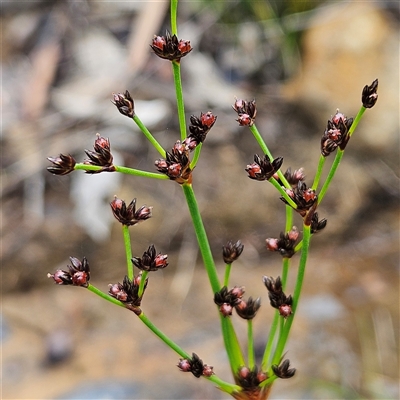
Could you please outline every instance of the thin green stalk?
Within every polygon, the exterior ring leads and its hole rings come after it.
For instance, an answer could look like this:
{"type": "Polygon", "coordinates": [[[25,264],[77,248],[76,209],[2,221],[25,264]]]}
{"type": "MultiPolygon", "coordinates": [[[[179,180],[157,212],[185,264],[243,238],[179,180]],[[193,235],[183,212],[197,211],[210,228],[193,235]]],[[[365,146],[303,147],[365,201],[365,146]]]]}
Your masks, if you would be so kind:
{"type": "Polygon", "coordinates": [[[179,355],[183,358],[187,359],[191,359],[191,355],[187,353],[179,346],[152,323],[144,313],[143,310],[138,316],[141,321],[157,336],[169,347],[173,350],[179,355]]]}
{"type": "Polygon", "coordinates": [[[293,225],[293,209],[291,206],[287,205],[286,205],[285,209],[286,213],[286,217],[285,232],[289,232],[292,229],[293,225]]]}
{"type": "Polygon", "coordinates": [[[186,126],[184,106],[183,93],[181,78],[180,67],[180,62],[176,61],[172,61],[173,73],[174,79],[177,104],[178,117],[180,129],[180,134],[182,142],[186,137],[186,126]]]}
{"type": "Polygon", "coordinates": [[[319,194],[318,195],[318,204],[320,204],[328,189],[334,176],[344,154],[344,150],[338,149],[333,163],[327,177],[321,190],[319,194]]]}
{"type": "MultiPolygon", "coordinates": [[[[255,124],[249,127],[251,131],[257,142],[261,148],[264,154],[266,154],[269,158],[271,162],[272,162],[274,158],[269,150],[269,149],[261,135],[258,130],[255,124]]],[[[277,173],[280,180],[286,188],[291,188],[291,186],[280,170],[278,170],[277,173]]]]}
{"type": "Polygon", "coordinates": [[[231,268],[232,264],[230,263],[228,264],[226,264],[225,271],[223,286],[224,286],[228,287],[230,274],[231,270],[231,268]]]}
{"type": "Polygon", "coordinates": [[[177,12],[178,0],[171,0],[171,31],[172,35],[177,35],[177,12]]]}
{"type": "Polygon", "coordinates": [[[240,386],[228,383],[222,380],[218,377],[215,375],[210,376],[212,377],[206,377],[206,379],[207,379],[215,384],[223,391],[231,395],[236,392],[240,392],[242,389],[240,386]]]}
{"type": "Polygon", "coordinates": [[[207,236],[198,206],[196,198],[191,184],[183,184],[182,188],[184,192],[193,223],[200,250],[203,260],[209,279],[213,294],[219,291],[221,287],[218,277],[216,268],[207,236]]]}
{"type": "Polygon", "coordinates": [[[164,159],[166,155],[166,154],[165,150],[163,148],[150,132],[147,128],[142,122],[136,114],[132,118],[142,132],[154,147],[160,154],[164,159]]]}
{"type": "MultiPolygon", "coordinates": [[[[183,184],[182,186],[188,206],[192,221],[195,231],[200,251],[202,255],[204,265],[208,275],[212,291],[213,294],[219,291],[221,287],[218,277],[216,268],[205,229],[198,206],[196,198],[191,184],[183,184]]],[[[233,374],[235,374],[240,367],[244,365],[244,358],[234,329],[230,318],[226,318],[220,313],[221,324],[224,342],[231,368],[233,374]]]]}
{"type": "Polygon", "coordinates": [[[325,164],[326,159],[327,158],[322,155],[321,154],[319,161],[318,167],[317,170],[312,187],[313,190],[317,190],[321,176],[324,164],[325,164]]]}
{"type": "Polygon", "coordinates": [[[193,170],[197,163],[200,156],[201,149],[202,147],[202,143],[200,143],[196,148],[194,152],[193,158],[190,164],[191,169],[193,170]]]}
{"type": "Polygon", "coordinates": [[[255,356],[254,345],[253,328],[253,324],[252,319],[248,319],[250,320],[247,320],[247,328],[248,328],[247,332],[248,350],[248,367],[249,369],[253,369],[255,365],[255,356]]]}
{"type": "MultiPolygon", "coordinates": [[[[115,172],[118,172],[131,175],[140,176],[148,178],[159,179],[163,180],[170,179],[165,174],[148,172],[121,166],[114,166],[115,172]]],[[[103,171],[104,167],[92,165],[81,163],[77,163],[74,167],[75,170],[94,171],[103,171]]]]}
{"type": "Polygon", "coordinates": [[[356,116],[349,130],[349,136],[351,137],[358,125],[363,115],[366,110],[367,109],[363,106],[362,105],[356,116]]]}
{"type": "Polygon", "coordinates": [[[273,184],[273,185],[279,192],[289,204],[292,208],[296,209],[297,207],[297,206],[294,202],[288,195],[286,192],[276,180],[273,177],[268,180],[268,181],[273,184]]]}
{"type": "Polygon", "coordinates": [[[89,284],[87,288],[90,291],[102,298],[118,306],[125,308],[125,304],[120,301],[101,291],[93,285],[89,284]]]}
{"type": "Polygon", "coordinates": [[[127,274],[128,278],[132,281],[134,276],[133,271],[132,254],[130,237],[129,228],[127,225],[122,225],[123,234],[125,251],[126,255],[127,267],[127,274]]]}
{"type": "Polygon", "coordinates": [[[143,271],[141,276],[140,285],[139,283],[138,297],[141,297],[143,294],[146,281],[148,275],[148,271],[143,271]]]}
{"type": "Polygon", "coordinates": [[[311,230],[310,226],[303,224],[303,244],[300,258],[299,265],[293,297],[292,310],[293,314],[287,318],[283,329],[280,334],[275,352],[272,363],[275,364],[279,364],[287,341],[288,339],[291,327],[298,305],[305,273],[306,266],[308,255],[311,236],[311,230]]]}

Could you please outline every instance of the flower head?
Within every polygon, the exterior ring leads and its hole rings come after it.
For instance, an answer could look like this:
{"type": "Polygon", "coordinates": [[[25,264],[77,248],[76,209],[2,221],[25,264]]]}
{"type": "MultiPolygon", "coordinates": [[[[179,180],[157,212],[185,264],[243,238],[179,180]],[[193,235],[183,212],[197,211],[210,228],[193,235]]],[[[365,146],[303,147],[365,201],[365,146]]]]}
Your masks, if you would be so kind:
{"type": "Polygon", "coordinates": [[[177,365],[179,369],[183,372],[190,372],[197,378],[204,376],[209,377],[214,374],[213,367],[203,363],[203,362],[196,353],[192,353],[192,358],[181,358],[177,365]]]}
{"type": "Polygon", "coordinates": [[[290,361],[287,359],[282,362],[279,366],[275,365],[272,365],[272,369],[275,375],[280,378],[283,379],[287,379],[292,377],[295,375],[296,369],[294,368],[289,368],[290,366],[290,361]]]}
{"type": "Polygon", "coordinates": [[[75,159],[70,155],[68,155],[60,154],[59,157],[50,157],[46,158],[55,165],[46,168],[51,173],[57,175],[65,175],[73,171],[76,163],[75,159]]]}
{"type": "Polygon", "coordinates": [[[135,266],[141,270],[146,271],[156,271],[167,267],[168,265],[167,258],[169,257],[160,253],[156,255],[156,250],[154,246],[155,245],[151,245],[141,258],[136,257],[132,258],[132,262],[135,266]]]}
{"type": "Polygon", "coordinates": [[[63,285],[72,285],[77,286],[88,287],[90,278],[90,273],[89,264],[86,258],[83,257],[82,261],[74,257],[70,257],[71,265],[68,265],[68,271],[62,270],[58,270],[53,274],[48,273],[47,276],[48,278],[52,278],[56,284],[63,285]]]}
{"type": "Polygon", "coordinates": [[[291,295],[288,296],[287,297],[283,291],[281,279],[278,275],[276,280],[271,277],[264,276],[263,279],[264,284],[267,288],[271,306],[279,310],[280,314],[286,319],[291,313],[291,307],[293,300],[291,295]]]}
{"type": "Polygon", "coordinates": [[[249,297],[247,301],[246,301],[242,299],[241,300],[235,307],[235,309],[237,313],[241,318],[249,320],[254,318],[261,305],[261,299],[259,298],[255,299],[255,300],[251,297],[249,297]]]}
{"type": "Polygon", "coordinates": [[[154,162],[159,172],[166,174],[170,179],[175,181],[180,184],[182,184],[186,182],[190,183],[192,178],[189,155],[189,151],[184,144],[177,140],[171,152],[166,152],[166,159],[159,159],[154,162]]]}
{"type": "MultiPolygon", "coordinates": [[[[304,218],[310,208],[317,204],[318,197],[314,189],[307,187],[306,182],[299,181],[296,188],[292,190],[293,189],[285,189],[287,194],[293,200],[297,207],[296,211],[304,218]]],[[[285,198],[281,196],[281,200],[287,204],[288,204],[285,198]]]]}
{"type": "Polygon", "coordinates": [[[181,143],[190,151],[191,151],[206,139],[206,135],[215,123],[217,117],[213,115],[211,111],[204,113],[206,114],[201,113],[199,118],[193,115],[190,118],[191,124],[189,125],[189,129],[190,133],[186,139],[181,143]]]}
{"type": "Polygon", "coordinates": [[[132,200],[127,207],[125,201],[120,199],[115,196],[114,200],[110,204],[114,217],[123,225],[131,226],[150,218],[152,213],[152,207],[148,207],[144,205],[136,210],[136,198],[132,200]]]}
{"type": "Polygon", "coordinates": [[[254,157],[254,163],[247,166],[245,170],[249,173],[249,178],[260,181],[268,180],[273,177],[275,173],[279,170],[283,162],[283,158],[279,157],[275,159],[271,162],[270,158],[266,154],[263,160],[256,154],[254,157]]]}
{"type": "Polygon", "coordinates": [[[282,256],[287,258],[291,258],[295,253],[294,249],[299,235],[298,229],[294,226],[290,231],[285,234],[281,231],[279,239],[275,238],[270,238],[266,239],[266,245],[268,250],[273,251],[279,251],[282,256]]]}
{"type": "Polygon", "coordinates": [[[94,151],[84,150],[89,159],[85,160],[83,164],[99,166],[104,167],[98,171],[86,171],[86,173],[92,174],[101,172],[106,171],[111,172],[115,171],[113,164],[113,157],[110,150],[110,144],[109,139],[103,138],[98,133],[94,145],[94,151]]]}
{"type": "Polygon", "coordinates": [[[244,246],[239,239],[236,243],[230,241],[224,246],[223,247],[223,257],[224,261],[226,264],[230,264],[239,258],[244,248],[244,246]]]}
{"type": "Polygon", "coordinates": [[[362,93],[362,103],[365,108],[371,108],[376,104],[378,97],[377,91],[378,87],[378,79],[375,79],[370,86],[367,85],[363,88],[362,93]]]}
{"type": "Polygon", "coordinates": [[[117,94],[113,93],[113,99],[112,103],[117,107],[120,113],[130,118],[134,116],[135,112],[134,111],[134,102],[128,90],[126,90],[124,94],[120,93],[117,94]]]}
{"type": "Polygon", "coordinates": [[[255,100],[249,101],[245,101],[241,99],[237,99],[232,107],[238,115],[238,121],[240,126],[252,126],[255,120],[257,112],[256,104],[255,100]]]}
{"type": "Polygon", "coordinates": [[[267,379],[267,374],[261,370],[259,371],[257,366],[255,366],[251,369],[245,366],[242,366],[235,375],[235,380],[237,384],[241,386],[245,392],[253,391],[259,389],[259,384],[267,379]]]}
{"type": "Polygon", "coordinates": [[[179,62],[181,58],[187,55],[192,49],[189,41],[183,40],[179,40],[175,34],[171,36],[171,34],[167,31],[165,36],[154,36],[152,43],[150,46],[156,55],[161,58],[179,62]]]}
{"type": "Polygon", "coordinates": [[[220,307],[220,311],[224,317],[230,316],[234,307],[240,303],[244,293],[244,287],[240,287],[236,286],[230,290],[225,286],[220,289],[220,291],[215,293],[214,298],[214,302],[220,307]]]}
{"type": "Polygon", "coordinates": [[[325,158],[338,148],[344,150],[350,137],[348,132],[353,122],[353,118],[348,118],[342,113],[337,110],[336,114],[327,122],[327,127],[321,139],[321,153],[325,158]]]}
{"type": "Polygon", "coordinates": [[[123,303],[135,312],[136,308],[140,307],[143,295],[148,283],[148,279],[145,281],[142,295],[139,298],[139,292],[140,282],[142,278],[140,274],[131,281],[126,275],[123,280],[123,283],[109,284],[109,295],[115,298],[123,303]]]}

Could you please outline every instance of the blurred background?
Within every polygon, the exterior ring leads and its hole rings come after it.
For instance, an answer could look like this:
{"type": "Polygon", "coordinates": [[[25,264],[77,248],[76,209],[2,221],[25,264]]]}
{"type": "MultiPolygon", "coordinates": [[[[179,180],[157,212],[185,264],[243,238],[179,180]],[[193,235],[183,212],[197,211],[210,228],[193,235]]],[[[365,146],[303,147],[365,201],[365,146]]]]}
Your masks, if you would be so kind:
{"type": "MultiPolygon", "coordinates": [[[[232,381],[219,331],[219,321],[180,187],[174,183],[113,174],[87,175],[79,171],[64,177],[48,174],[46,157],[71,153],[79,162],[85,158],[84,149],[92,149],[97,132],[109,139],[116,164],[155,172],[154,161],[159,157],[130,119],[122,116],[111,102],[112,94],[129,90],[135,100],[135,112],[167,150],[180,138],[170,64],[157,58],[148,48],[154,34],[163,34],[170,27],[168,1],[38,1],[2,1],[1,25],[2,114],[1,153],[2,399],[227,399],[206,381],[181,373],[175,366],[180,358],[152,336],[133,314],[116,307],[79,288],[55,286],[45,275],[67,265],[71,256],[89,259],[92,284],[107,292],[107,284],[121,282],[126,272],[122,233],[108,206],[114,195],[153,207],[153,218],[131,229],[133,256],[141,256],[152,242],[160,252],[169,254],[170,267],[152,275],[143,302],[144,312],[168,335],[190,353],[195,351],[221,378],[232,381]]],[[[248,129],[238,127],[232,107],[235,97],[258,101],[257,125],[274,156],[284,156],[283,170],[305,168],[306,180],[311,185],[319,158],[320,139],[329,118],[339,109],[349,117],[357,115],[362,87],[379,77],[379,99],[375,108],[367,111],[349,145],[330,190],[317,212],[329,221],[326,230],[313,237],[304,290],[286,353],[297,373],[292,379],[275,383],[272,399],[399,399],[398,361],[399,293],[399,3],[388,1],[363,2],[283,1],[203,1],[179,3],[178,37],[190,41],[194,49],[182,62],[183,85],[187,116],[210,110],[219,117],[204,145],[193,183],[219,270],[223,274],[221,246],[229,240],[242,240],[246,249],[233,267],[231,285],[245,285],[246,296],[261,297],[263,306],[254,322],[258,357],[262,355],[273,314],[261,276],[279,276],[281,256],[266,251],[265,238],[278,236],[284,228],[284,206],[270,184],[249,180],[244,169],[261,152],[248,129]]],[[[246,324],[234,317],[240,338],[246,339],[246,324]]],[[[294,257],[289,287],[293,288],[298,256],[294,257]]],[[[327,159],[327,170],[334,156],[327,159]]]]}

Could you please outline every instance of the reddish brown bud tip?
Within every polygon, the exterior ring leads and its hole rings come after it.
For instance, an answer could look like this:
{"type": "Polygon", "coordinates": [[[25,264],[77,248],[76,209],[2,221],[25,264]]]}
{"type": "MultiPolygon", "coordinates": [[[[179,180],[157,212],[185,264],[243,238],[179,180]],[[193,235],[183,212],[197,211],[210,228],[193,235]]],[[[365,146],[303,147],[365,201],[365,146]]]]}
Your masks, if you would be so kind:
{"type": "Polygon", "coordinates": [[[286,304],[282,304],[278,309],[279,310],[279,314],[286,319],[288,317],[292,314],[292,308],[291,306],[286,304]]]}

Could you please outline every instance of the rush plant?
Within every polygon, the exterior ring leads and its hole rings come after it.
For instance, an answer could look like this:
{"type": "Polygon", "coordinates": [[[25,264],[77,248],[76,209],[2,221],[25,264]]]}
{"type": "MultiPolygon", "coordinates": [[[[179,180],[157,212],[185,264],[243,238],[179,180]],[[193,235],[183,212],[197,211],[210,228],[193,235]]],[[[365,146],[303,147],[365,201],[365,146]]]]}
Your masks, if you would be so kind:
{"type": "Polygon", "coordinates": [[[56,284],[80,286],[86,288],[103,299],[131,311],[157,336],[178,355],[178,368],[184,372],[190,372],[197,378],[202,377],[236,399],[268,399],[273,383],[279,378],[284,379],[293,377],[296,371],[283,355],[300,300],[312,236],[325,228],[328,221],[317,214],[318,206],[324,198],[344,154],[347,145],[367,108],[373,107],[377,100],[378,80],[364,87],[361,96],[362,105],[355,118],[349,118],[339,111],[329,119],[320,143],[321,154],[312,185],[307,186],[303,169],[281,171],[283,158],[273,156],[256,126],[257,109],[255,100],[236,99],[232,107],[237,116],[237,122],[251,131],[260,148],[260,154],[254,155],[254,161],[245,168],[250,178],[255,181],[267,181],[272,184],[286,209],[286,219],[283,231],[278,238],[266,238],[266,247],[282,256],[282,272],[278,277],[264,276],[263,281],[271,306],[276,309],[269,331],[264,333],[267,338],[261,363],[257,366],[255,358],[253,323],[261,304],[261,298],[244,298],[245,287],[230,285],[231,264],[240,257],[244,247],[240,240],[227,242],[223,247],[222,256],[226,265],[224,273],[217,270],[194,191],[195,171],[205,139],[218,118],[210,111],[191,117],[187,128],[181,78],[181,59],[193,51],[189,40],[178,39],[176,19],[177,15],[177,0],[171,0],[171,33],[167,32],[165,36],[155,36],[150,45],[155,54],[171,65],[174,79],[180,132],[180,137],[169,151],[164,149],[145,126],[135,112],[134,101],[129,92],[114,94],[112,101],[121,114],[133,120],[161,157],[155,161],[156,172],[150,172],[114,164],[109,139],[97,135],[93,150],[84,150],[88,158],[79,164],[71,155],[63,154],[47,159],[53,164],[47,168],[50,173],[63,176],[79,169],[90,174],[117,172],[145,178],[172,181],[179,185],[186,200],[211,290],[220,322],[222,335],[234,383],[223,381],[212,366],[205,364],[196,353],[190,353],[164,334],[145,313],[141,305],[151,273],[168,266],[168,256],[158,252],[153,244],[139,257],[134,257],[131,250],[130,227],[151,217],[153,208],[145,206],[137,206],[135,198],[128,203],[116,197],[110,203],[112,213],[121,226],[126,255],[127,270],[120,282],[109,285],[108,293],[90,284],[89,260],[70,257],[70,264],[66,270],[58,270],[48,275],[56,284]],[[233,309],[239,318],[247,320],[248,333],[245,352],[240,345],[233,322],[233,309]],[[326,159],[332,153],[336,153],[325,182],[320,182],[326,159]],[[299,230],[292,224],[296,213],[300,216],[303,226],[299,230]],[[293,288],[287,288],[289,272],[295,274],[295,284],[293,288]],[[297,268],[289,268],[296,253],[300,255],[297,268]]]}

